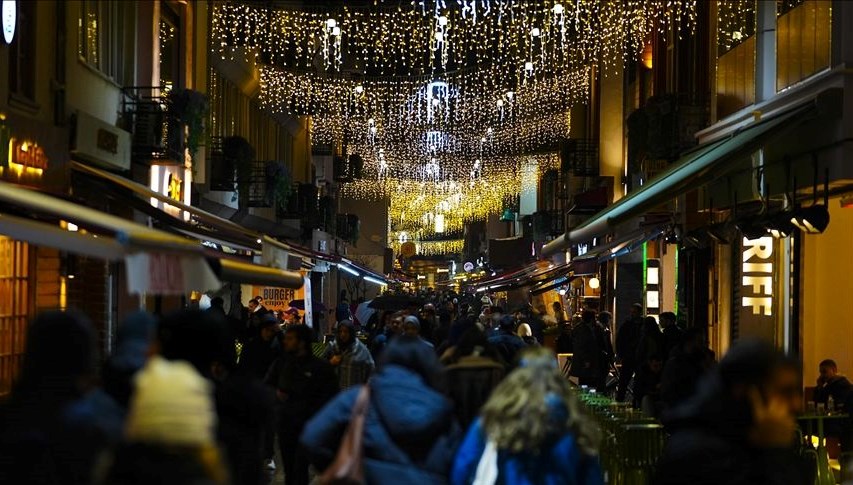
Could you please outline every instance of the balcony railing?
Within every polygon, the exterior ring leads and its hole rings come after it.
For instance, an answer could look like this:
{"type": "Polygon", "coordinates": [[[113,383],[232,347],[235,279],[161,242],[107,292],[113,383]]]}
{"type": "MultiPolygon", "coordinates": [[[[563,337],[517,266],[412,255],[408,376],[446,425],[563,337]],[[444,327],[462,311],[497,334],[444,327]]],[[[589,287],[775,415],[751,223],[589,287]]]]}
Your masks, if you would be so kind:
{"type": "Polygon", "coordinates": [[[166,101],[166,93],[163,87],[155,86],[135,86],[122,88],[122,121],[123,127],[132,133],[132,155],[135,160],[147,162],[158,160],[166,160],[183,161],[185,142],[184,128],[170,110],[166,101]]]}

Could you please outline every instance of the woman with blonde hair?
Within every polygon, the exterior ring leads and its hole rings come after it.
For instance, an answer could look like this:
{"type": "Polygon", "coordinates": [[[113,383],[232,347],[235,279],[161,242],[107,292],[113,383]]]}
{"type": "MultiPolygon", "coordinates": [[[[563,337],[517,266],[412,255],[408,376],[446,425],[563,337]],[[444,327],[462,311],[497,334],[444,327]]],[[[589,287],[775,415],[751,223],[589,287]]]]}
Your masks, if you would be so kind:
{"type": "Polygon", "coordinates": [[[580,412],[578,402],[569,383],[559,372],[555,355],[550,350],[540,347],[531,347],[522,352],[519,368],[509,375],[495,390],[483,408],[479,419],[474,422],[457,453],[451,476],[451,484],[491,485],[496,483],[515,484],[550,484],[599,485],[603,483],[603,476],[597,454],[599,432],[594,423],[580,412]]]}

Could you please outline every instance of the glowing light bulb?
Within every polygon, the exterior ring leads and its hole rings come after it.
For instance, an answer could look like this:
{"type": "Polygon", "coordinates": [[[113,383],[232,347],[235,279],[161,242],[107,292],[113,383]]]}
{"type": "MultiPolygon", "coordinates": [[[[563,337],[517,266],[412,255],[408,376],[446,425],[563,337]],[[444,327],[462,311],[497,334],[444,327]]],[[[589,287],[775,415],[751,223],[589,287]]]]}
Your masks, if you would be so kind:
{"type": "Polygon", "coordinates": [[[340,27],[337,27],[337,26],[333,28],[332,29],[331,35],[334,36],[339,36],[341,32],[340,27]]]}
{"type": "Polygon", "coordinates": [[[443,42],[443,33],[441,32],[436,32],[435,36],[435,40],[438,42],[443,42]]]}
{"type": "Polygon", "coordinates": [[[493,133],[493,129],[490,127],[488,127],[487,130],[487,134],[490,135],[493,133]]]}
{"type": "Polygon", "coordinates": [[[500,99],[496,101],[497,107],[502,107],[504,105],[504,101],[501,99],[500,99]]]}
{"type": "Polygon", "coordinates": [[[355,88],[356,95],[357,94],[362,94],[364,90],[363,86],[361,85],[357,85],[355,88]]]}
{"type": "Polygon", "coordinates": [[[326,25],[328,29],[334,29],[337,25],[337,21],[333,18],[329,18],[326,22],[326,25]]]}
{"type": "Polygon", "coordinates": [[[526,62],[525,63],[525,68],[524,66],[525,71],[530,72],[531,72],[534,70],[534,66],[533,62],[529,61],[528,61],[526,62]]]}
{"type": "Polygon", "coordinates": [[[514,96],[514,92],[512,91],[507,91],[506,94],[505,94],[508,100],[512,101],[512,100],[514,96]]]}
{"type": "Polygon", "coordinates": [[[370,129],[370,133],[375,135],[377,132],[377,127],[375,126],[371,126],[370,129]]]}
{"type": "Polygon", "coordinates": [[[564,7],[561,3],[557,3],[553,6],[552,10],[554,14],[559,15],[564,13],[564,7]]]}
{"type": "Polygon", "coordinates": [[[534,37],[539,37],[541,33],[539,28],[537,27],[535,27],[531,29],[531,36],[534,37]]]}
{"type": "Polygon", "coordinates": [[[370,124],[371,126],[375,124],[375,122],[374,118],[369,118],[367,121],[369,126],[370,124]]]}
{"type": "Polygon", "coordinates": [[[482,137],[480,141],[483,143],[485,143],[487,141],[486,137],[482,137]]]}
{"type": "Polygon", "coordinates": [[[443,27],[447,25],[448,23],[448,18],[445,16],[439,16],[438,18],[438,22],[439,26],[443,27]]]}

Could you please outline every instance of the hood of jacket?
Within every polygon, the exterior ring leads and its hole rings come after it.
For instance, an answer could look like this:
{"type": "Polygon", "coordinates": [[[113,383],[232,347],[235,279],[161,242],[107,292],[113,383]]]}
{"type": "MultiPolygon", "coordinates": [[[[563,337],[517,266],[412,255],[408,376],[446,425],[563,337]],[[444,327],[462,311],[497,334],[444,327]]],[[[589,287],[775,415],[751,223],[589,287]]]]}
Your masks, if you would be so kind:
{"type": "Polygon", "coordinates": [[[387,432],[398,442],[427,440],[444,433],[453,420],[453,408],[451,402],[443,395],[428,386],[419,375],[405,368],[388,364],[371,379],[372,402],[387,432]]]}

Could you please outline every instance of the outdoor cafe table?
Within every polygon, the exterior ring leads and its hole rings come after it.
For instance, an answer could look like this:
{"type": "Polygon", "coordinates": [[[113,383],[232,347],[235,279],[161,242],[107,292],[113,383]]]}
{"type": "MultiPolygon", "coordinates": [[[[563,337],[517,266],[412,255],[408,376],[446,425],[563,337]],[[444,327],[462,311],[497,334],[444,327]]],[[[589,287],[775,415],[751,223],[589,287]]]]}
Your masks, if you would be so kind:
{"type": "Polygon", "coordinates": [[[832,470],[830,466],[828,452],[825,446],[825,439],[824,422],[827,421],[848,419],[848,414],[815,414],[811,413],[796,417],[805,436],[815,436],[818,440],[818,444],[815,450],[817,461],[817,475],[815,481],[815,485],[835,485],[836,481],[832,470]]]}

